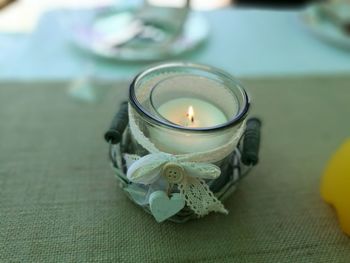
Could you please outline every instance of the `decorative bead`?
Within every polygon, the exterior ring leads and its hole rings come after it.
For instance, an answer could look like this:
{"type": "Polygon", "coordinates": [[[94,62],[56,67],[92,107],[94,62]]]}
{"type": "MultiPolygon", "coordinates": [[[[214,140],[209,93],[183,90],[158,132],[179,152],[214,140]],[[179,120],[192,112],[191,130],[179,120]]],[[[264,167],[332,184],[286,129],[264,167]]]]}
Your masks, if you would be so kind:
{"type": "Polygon", "coordinates": [[[114,116],[109,129],[105,134],[104,137],[105,139],[108,143],[117,144],[121,141],[123,133],[125,129],[128,124],[128,102],[122,102],[122,103],[118,112],[114,116]]]}

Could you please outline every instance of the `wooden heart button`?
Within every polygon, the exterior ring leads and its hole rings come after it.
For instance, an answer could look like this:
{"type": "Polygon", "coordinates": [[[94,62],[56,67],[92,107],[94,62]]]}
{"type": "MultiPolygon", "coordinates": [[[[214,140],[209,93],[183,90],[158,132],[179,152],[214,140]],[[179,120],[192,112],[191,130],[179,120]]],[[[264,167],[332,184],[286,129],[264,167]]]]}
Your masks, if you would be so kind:
{"type": "Polygon", "coordinates": [[[157,222],[161,222],[169,218],[174,215],[182,209],[185,205],[185,200],[178,193],[174,193],[171,197],[171,198],[168,197],[165,192],[161,191],[156,191],[151,194],[149,199],[150,209],[152,214],[156,220],[157,222]]]}

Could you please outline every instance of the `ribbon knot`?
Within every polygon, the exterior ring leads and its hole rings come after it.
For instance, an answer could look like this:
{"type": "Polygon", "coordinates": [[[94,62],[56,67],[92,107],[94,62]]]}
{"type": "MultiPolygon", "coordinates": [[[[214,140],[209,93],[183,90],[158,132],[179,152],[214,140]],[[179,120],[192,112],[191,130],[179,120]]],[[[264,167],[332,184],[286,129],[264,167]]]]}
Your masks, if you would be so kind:
{"type": "Polygon", "coordinates": [[[198,216],[203,216],[212,211],[227,213],[227,211],[219,200],[214,195],[210,190],[204,179],[215,179],[219,177],[221,172],[220,168],[213,164],[209,163],[188,162],[177,158],[171,154],[161,153],[153,153],[140,158],[134,158],[134,162],[128,165],[127,177],[131,182],[147,185],[153,184],[162,177],[166,178],[170,184],[177,184],[180,191],[180,195],[185,199],[186,205],[192,209],[198,216]]]}

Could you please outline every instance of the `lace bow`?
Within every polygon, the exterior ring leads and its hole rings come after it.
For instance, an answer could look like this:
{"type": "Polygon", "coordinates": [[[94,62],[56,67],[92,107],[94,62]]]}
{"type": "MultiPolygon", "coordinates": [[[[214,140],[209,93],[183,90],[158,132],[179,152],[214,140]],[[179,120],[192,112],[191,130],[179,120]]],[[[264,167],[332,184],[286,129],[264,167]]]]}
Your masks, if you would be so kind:
{"type": "Polygon", "coordinates": [[[153,153],[143,157],[133,156],[125,159],[132,159],[133,161],[128,168],[127,177],[131,182],[147,185],[152,184],[163,177],[172,185],[176,184],[182,197],[186,201],[186,205],[192,209],[198,216],[203,216],[212,211],[219,212],[227,214],[228,213],[221,202],[218,200],[210,190],[204,179],[215,179],[220,176],[220,168],[215,165],[208,163],[189,162],[179,159],[172,155],[164,153],[153,153]]]}

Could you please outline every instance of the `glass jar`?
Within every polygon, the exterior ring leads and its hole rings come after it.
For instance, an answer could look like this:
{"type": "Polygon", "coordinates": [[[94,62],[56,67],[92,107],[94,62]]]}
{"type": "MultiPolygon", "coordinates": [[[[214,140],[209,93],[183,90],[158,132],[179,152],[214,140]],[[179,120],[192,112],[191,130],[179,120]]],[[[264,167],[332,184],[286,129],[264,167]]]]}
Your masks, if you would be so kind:
{"type": "Polygon", "coordinates": [[[129,99],[137,124],[141,130],[159,150],[173,154],[183,154],[195,152],[206,152],[222,146],[235,134],[245,118],[249,108],[249,101],[247,93],[239,83],[230,75],[218,69],[202,65],[187,63],[169,63],[156,66],[144,71],[135,78],[130,87],[129,99]],[[191,106],[194,112],[190,117],[188,111],[191,106]]]}
{"type": "MultiPolygon", "coordinates": [[[[239,142],[245,131],[245,121],[250,105],[248,95],[239,82],[226,72],[208,66],[190,63],[175,62],[157,65],[146,70],[135,77],[130,86],[129,93],[129,109],[128,120],[129,124],[124,133],[120,144],[112,142],[111,157],[122,187],[131,199],[149,211],[149,206],[146,199],[152,190],[146,185],[140,185],[129,181],[126,175],[128,171],[128,161],[123,156],[143,156],[157,152],[165,153],[180,159],[192,162],[211,163],[220,168],[221,174],[215,179],[206,179],[205,182],[216,198],[223,202],[236,188],[236,184],[242,176],[242,164],[239,142]]],[[[181,222],[197,216],[186,206],[169,220],[181,222]]],[[[179,193],[179,189],[176,185],[172,185],[167,194],[179,193]]]]}

